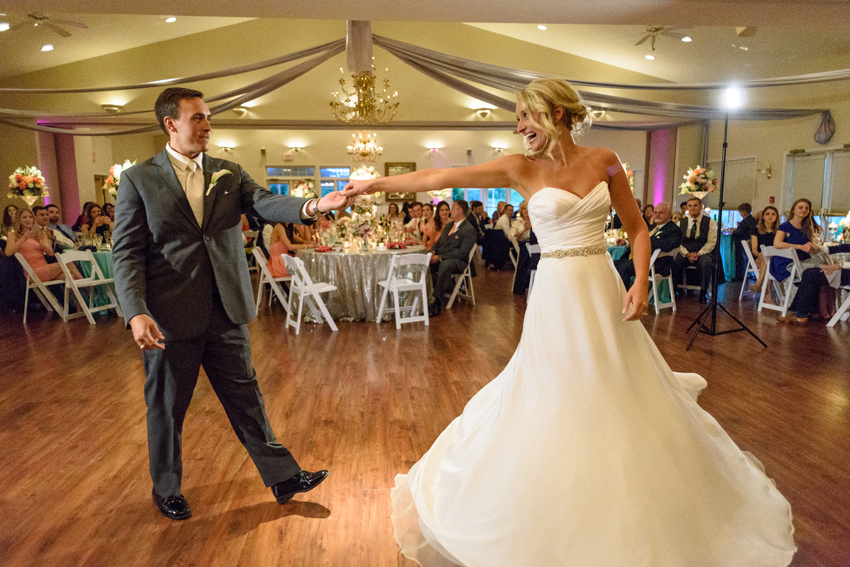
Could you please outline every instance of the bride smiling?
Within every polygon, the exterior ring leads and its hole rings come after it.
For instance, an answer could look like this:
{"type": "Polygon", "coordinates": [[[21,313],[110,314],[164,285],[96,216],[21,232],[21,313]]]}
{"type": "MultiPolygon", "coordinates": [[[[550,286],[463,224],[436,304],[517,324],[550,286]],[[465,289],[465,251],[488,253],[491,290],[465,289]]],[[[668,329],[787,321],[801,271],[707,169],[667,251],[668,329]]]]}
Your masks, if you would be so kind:
{"type": "Polygon", "coordinates": [[[535,80],[517,96],[517,132],[524,137],[528,154],[506,156],[475,167],[424,171],[347,184],[344,196],[383,191],[424,191],[446,187],[512,187],[525,198],[542,253],[519,344],[506,369],[477,394],[407,474],[398,474],[392,496],[394,534],[404,554],[426,567],[599,567],[670,567],[787,566],[795,551],[790,507],[753,456],[740,450],[714,419],[697,405],[696,398],[706,383],[699,375],[672,372],[639,320],[646,310],[650,248],[648,233],[617,155],[608,149],[577,146],[572,137],[590,125],[589,111],[570,84],[558,79],[535,80]],[[626,292],[606,250],[603,228],[610,205],[617,210],[630,237],[636,272],[635,284],[626,292]]]}

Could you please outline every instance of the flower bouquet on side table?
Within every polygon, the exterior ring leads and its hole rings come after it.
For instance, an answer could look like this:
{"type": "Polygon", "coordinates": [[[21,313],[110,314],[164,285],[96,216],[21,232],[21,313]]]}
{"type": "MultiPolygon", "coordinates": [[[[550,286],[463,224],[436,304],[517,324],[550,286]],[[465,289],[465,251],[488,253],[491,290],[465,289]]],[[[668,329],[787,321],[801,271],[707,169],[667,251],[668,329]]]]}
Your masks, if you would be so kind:
{"type": "Polygon", "coordinates": [[[688,170],[687,174],[684,176],[685,182],[679,186],[681,195],[690,194],[702,199],[709,193],[718,190],[718,185],[713,170],[699,166],[688,170]]]}
{"type": "Polygon", "coordinates": [[[131,167],[136,164],[137,160],[130,162],[130,160],[125,160],[124,164],[114,164],[109,170],[109,175],[105,181],[103,186],[113,197],[117,197],[117,191],[120,181],[120,177],[122,173],[131,167]]]}
{"type": "Polygon", "coordinates": [[[48,189],[43,176],[40,170],[33,166],[25,166],[16,169],[13,174],[9,177],[9,189],[8,197],[12,198],[16,197],[20,198],[26,202],[29,208],[40,198],[49,196],[48,189]]]}

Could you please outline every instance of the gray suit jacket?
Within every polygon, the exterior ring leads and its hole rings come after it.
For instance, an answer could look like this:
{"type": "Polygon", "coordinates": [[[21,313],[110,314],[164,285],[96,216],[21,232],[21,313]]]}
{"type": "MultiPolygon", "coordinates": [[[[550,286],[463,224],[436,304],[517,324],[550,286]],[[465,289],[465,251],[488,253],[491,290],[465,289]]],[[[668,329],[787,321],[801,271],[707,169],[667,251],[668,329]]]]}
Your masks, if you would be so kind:
{"type": "Polygon", "coordinates": [[[462,260],[465,264],[468,260],[470,252],[477,242],[477,232],[471,223],[466,219],[454,234],[448,235],[454,225],[454,221],[450,221],[444,228],[440,236],[432,249],[432,254],[439,255],[442,260],[454,259],[462,260]]]}
{"type": "Polygon", "coordinates": [[[275,195],[260,186],[236,163],[203,156],[204,186],[204,207],[203,226],[199,226],[166,152],[160,154],[123,172],[117,196],[113,252],[116,291],[127,323],[137,314],[147,314],[154,319],[167,340],[183,340],[201,335],[209,324],[212,311],[214,285],[218,291],[229,319],[236,324],[248,323],[256,315],[246,257],[241,234],[241,214],[253,207],[263,217],[273,222],[310,223],[301,219],[300,212],[306,199],[275,195]],[[209,190],[212,173],[225,169],[232,173],[220,177],[213,188],[209,190]]]}

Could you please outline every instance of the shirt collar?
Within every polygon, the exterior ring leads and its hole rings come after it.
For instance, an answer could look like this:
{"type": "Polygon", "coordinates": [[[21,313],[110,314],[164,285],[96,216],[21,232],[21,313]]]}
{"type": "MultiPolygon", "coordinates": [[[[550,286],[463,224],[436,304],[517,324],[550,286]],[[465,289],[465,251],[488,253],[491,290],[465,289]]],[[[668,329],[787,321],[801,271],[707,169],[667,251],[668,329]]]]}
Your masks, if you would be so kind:
{"type": "Polygon", "coordinates": [[[455,227],[455,229],[459,228],[459,226],[467,219],[463,219],[454,223],[455,227]]]}
{"type": "Polygon", "coordinates": [[[181,171],[185,171],[189,166],[190,161],[197,162],[197,171],[203,171],[203,153],[199,153],[195,158],[191,159],[183,155],[171,148],[170,143],[166,143],[166,148],[169,158],[175,168],[179,168],[181,171]]]}

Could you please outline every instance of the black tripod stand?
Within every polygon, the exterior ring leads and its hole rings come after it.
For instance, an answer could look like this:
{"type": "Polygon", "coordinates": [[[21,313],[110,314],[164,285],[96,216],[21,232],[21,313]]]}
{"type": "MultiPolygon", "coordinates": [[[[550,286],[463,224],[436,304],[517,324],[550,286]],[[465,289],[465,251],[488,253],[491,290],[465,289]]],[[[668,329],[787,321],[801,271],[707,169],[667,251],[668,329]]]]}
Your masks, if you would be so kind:
{"type": "MultiPolygon", "coordinates": [[[[721,264],[718,253],[718,257],[714,265],[714,275],[711,288],[712,292],[710,301],[704,310],[688,328],[686,333],[690,333],[693,327],[697,326],[690,339],[686,349],[689,350],[700,332],[713,336],[743,331],[748,333],[766,348],[766,344],[745,325],[717,301],[718,293],[718,283],[721,264]],[[718,307],[736,322],[740,327],[722,331],[716,331],[718,307]],[[705,323],[710,319],[710,324],[705,323]]],[[[724,203],[724,189],[728,126],[729,112],[725,113],[724,138],[722,154],[718,214],[716,247],[721,245],[721,222],[724,203]]]]}

